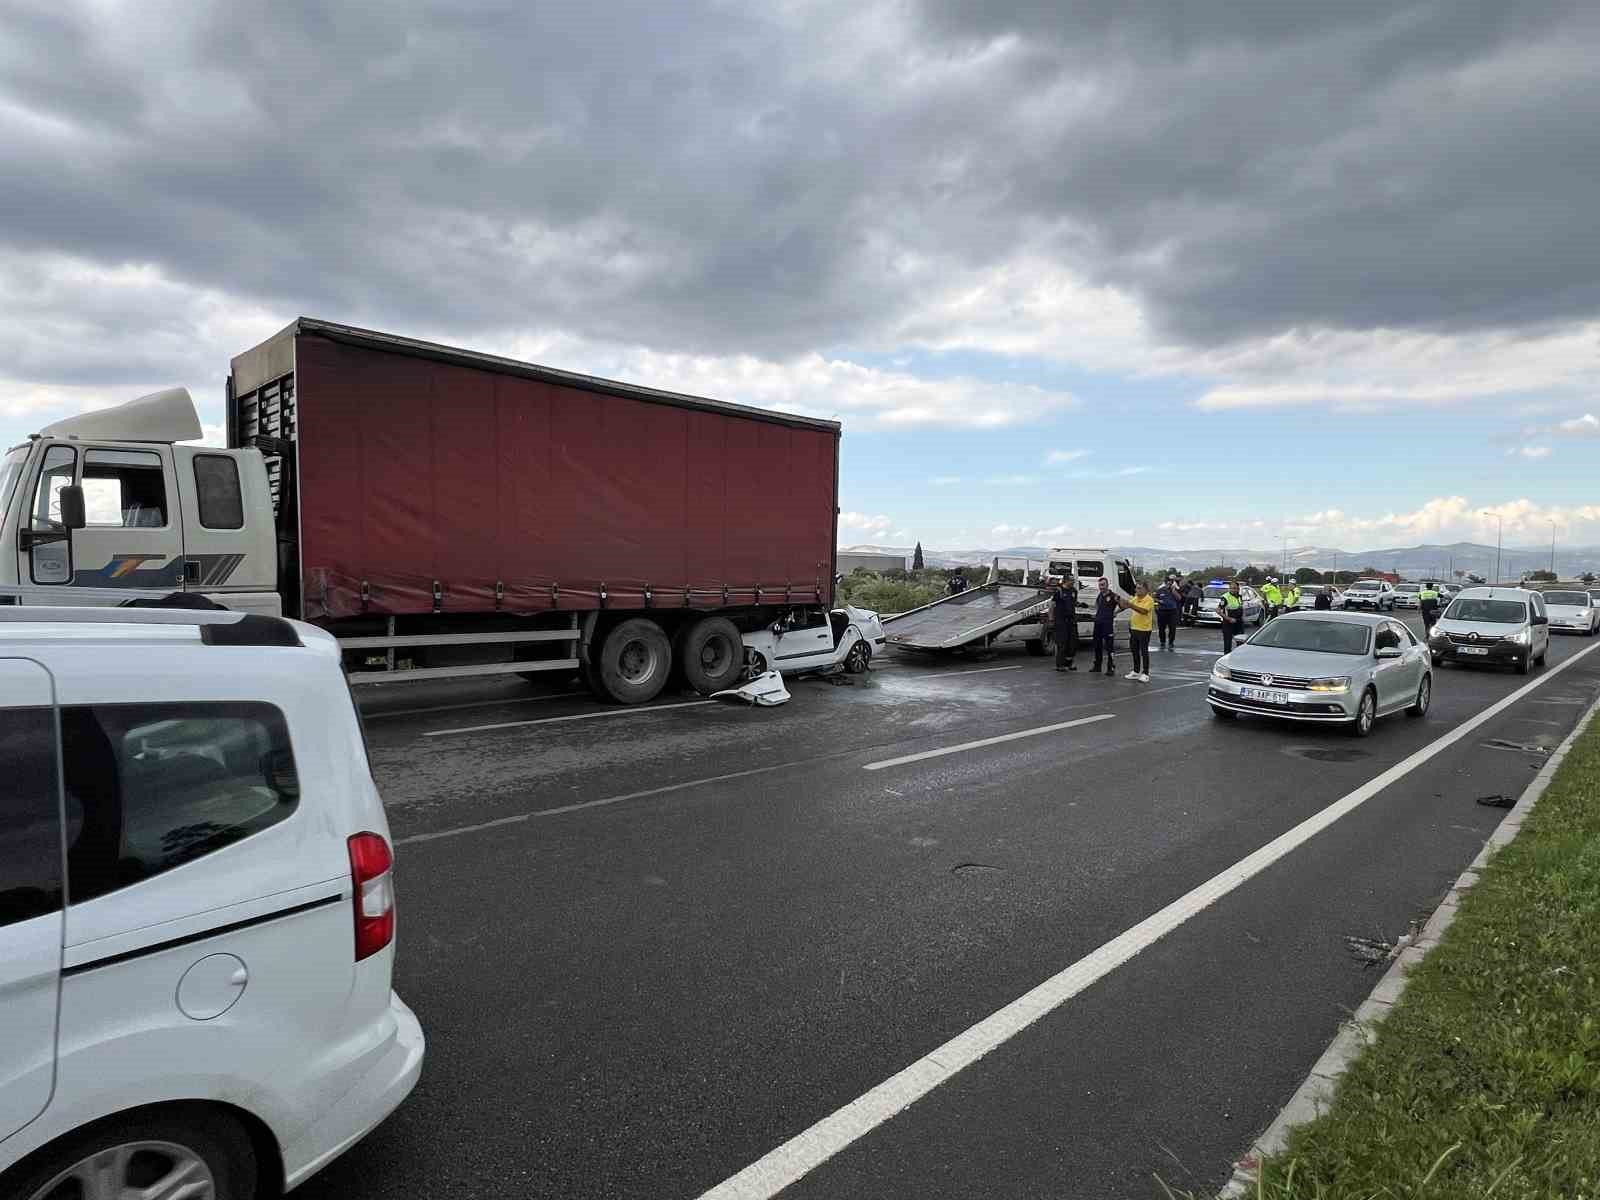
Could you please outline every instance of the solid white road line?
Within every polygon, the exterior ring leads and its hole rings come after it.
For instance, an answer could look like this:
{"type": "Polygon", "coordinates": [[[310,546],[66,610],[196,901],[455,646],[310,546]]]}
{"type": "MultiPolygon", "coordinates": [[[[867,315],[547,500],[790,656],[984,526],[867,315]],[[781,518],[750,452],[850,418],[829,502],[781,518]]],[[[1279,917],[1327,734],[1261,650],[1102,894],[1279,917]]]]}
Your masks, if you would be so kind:
{"type": "Polygon", "coordinates": [[[459,703],[434,706],[370,712],[362,712],[362,720],[369,721],[412,715],[426,715],[434,713],[469,709],[513,706],[590,695],[587,690],[579,689],[572,691],[533,697],[459,703]]]}
{"type": "Polygon", "coordinates": [[[1386,789],[1595,651],[1599,645],[1580,652],[1416,752],[1165,907],[828,1116],[702,1195],[701,1200],[767,1200],[1084,990],[1139,953],[1386,789]]]}
{"type": "Polygon", "coordinates": [[[614,717],[633,716],[670,710],[710,705],[718,702],[708,700],[612,709],[602,711],[557,717],[500,723],[423,732],[422,737],[441,737],[471,733],[614,717]]]}
{"type": "Polygon", "coordinates": [[[973,741],[871,763],[863,765],[865,770],[874,771],[953,754],[1095,723],[1113,718],[1114,714],[1106,713],[973,741]]]}

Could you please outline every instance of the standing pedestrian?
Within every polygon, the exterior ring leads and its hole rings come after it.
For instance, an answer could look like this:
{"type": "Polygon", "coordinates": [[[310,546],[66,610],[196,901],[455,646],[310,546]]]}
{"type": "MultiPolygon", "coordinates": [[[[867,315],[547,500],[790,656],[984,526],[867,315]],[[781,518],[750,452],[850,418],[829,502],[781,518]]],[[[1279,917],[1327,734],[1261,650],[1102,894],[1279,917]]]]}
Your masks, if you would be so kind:
{"type": "Polygon", "coordinates": [[[1075,577],[1069,576],[1056,580],[1052,593],[1052,617],[1055,646],[1055,671],[1076,672],[1075,657],[1077,650],[1077,602],[1078,598],[1075,577]]]}
{"type": "Polygon", "coordinates": [[[1321,586],[1315,596],[1314,607],[1316,611],[1332,611],[1332,591],[1331,586],[1321,586]]]}
{"type": "Polygon", "coordinates": [[[1423,583],[1419,593],[1419,605],[1426,634],[1431,634],[1434,625],[1438,618],[1437,614],[1440,596],[1436,583],[1430,582],[1423,583]]]}
{"type": "Polygon", "coordinates": [[[1198,580],[1190,580],[1183,586],[1184,606],[1190,625],[1198,623],[1200,604],[1203,590],[1198,580]]]}
{"type": "Polygon", "coordinates": [[[1137,584],[1135,597],[1126,605],[1130,610],[1130,645],[1133,661],[1133,669],[1126,678],[1149,683],[1151,677],[1149,651],[1153,622],[1157,601],[1143,580],[1137,584]]]}
{"type": "Polygon", "coordinates": [[[1157,608],[1156,612],[1159,631],[1159,645],[1164,650],[1173,650],[1175,645],[1180,613],[1184,602],[1181,585],[1176,577],[1169,577],[1156,598],[1157,608]]]}
{"type": "Polygon", "coordinates": [[[1260,590],[1266,610],[1265,617],[1269,621],[1277,616],[1282,602],[1282,594],[1277,585],[1276,578],[1269,576],[1260,590]]]}
{"type": "Polygon", "coordinates": [[[1230,653],[1233,647],[1234,638],[1242,627],[1244,618],[1243,598],[1238,579],[1229,581],[1228,589],[1221,598],[1218,609],[1221,627],[1224,654],[1230,653]]]}
{"type": "Polygon", "coordinates": [[[1109,578],[1102,576],[1098,581],[1098,589],[1095,601],[1092,632],[1094,658],[1091,673],[1100,672],[1103,657],[1105,665],[1104,673],[1108,677],[1114,676],[1114,635],[1113,622],[1118,611],[1128,607],[1128,602],[1109,589],[1109,578]]]}

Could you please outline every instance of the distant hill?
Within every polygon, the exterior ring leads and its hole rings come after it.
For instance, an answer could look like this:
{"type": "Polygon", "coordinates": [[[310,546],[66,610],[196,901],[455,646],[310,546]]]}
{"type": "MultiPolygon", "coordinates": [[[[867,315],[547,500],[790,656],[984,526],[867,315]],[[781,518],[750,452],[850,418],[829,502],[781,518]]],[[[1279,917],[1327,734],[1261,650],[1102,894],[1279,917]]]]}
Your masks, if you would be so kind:
{"type": "MultiPolygon", "coordinates": [[[[1309,566],[1319,570],[1358,570],[1368,567],[1412,577],[1449,577],[1456,569],[1489,578],[1495,571],[1496,549],[1491,545],[1460,542],[1446,545],[1430,544],[1349,551],[1330,547],[1291,547],[1288,552],[1288,570],[1309,566]]],[[[1146,570],[1159,570],[1171,566],[1186,572],[1220,564],[1239,566],[1249,563],[1264,567],[1282,564],[1284,549],[1215,548],[1194,550],[1174,550],[1142,546],[1114,546],[1109,549],[1146,570]]],[[[940,550],[924,546],[924,560],[929,567],[986,565],[994,558],[1043,560],[1049,553],[1045,546],[1017,546],[989,549],[940,550]]],[[[1515,580],[1528,571],[1550,567],[1550,548],[1506,547],[1501,553],[1501,578],[1515,580]]],[[[1562,578],[1572,578],[1587,571],[1600,574],[1600,547],[1557,547],[1556,568],[1562,578]]],[[[860,545],[840,548],[854,552],[911,555],[912,548],[860,545]]]]}

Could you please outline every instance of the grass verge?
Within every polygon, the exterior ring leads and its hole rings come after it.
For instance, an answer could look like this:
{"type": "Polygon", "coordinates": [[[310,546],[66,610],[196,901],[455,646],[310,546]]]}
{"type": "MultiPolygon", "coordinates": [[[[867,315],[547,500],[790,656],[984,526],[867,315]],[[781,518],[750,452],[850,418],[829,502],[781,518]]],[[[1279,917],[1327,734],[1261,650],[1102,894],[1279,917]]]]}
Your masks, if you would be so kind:
{"type": "Polygon", "coordinates": [[[1328,1113],[1293,1132],[1283,1154],[1265,1163],[1257,1195],[1272,1200],[1530,1198],[1600,1198],[1600,722],[1598,717],[1576,741],[1514,841],[1494,856],[1475,886],[1463,893],[1460,911],[1441,942],[1409,976],[1408,986],[1371,1045],[1345,1072],[1328,1113]]]}

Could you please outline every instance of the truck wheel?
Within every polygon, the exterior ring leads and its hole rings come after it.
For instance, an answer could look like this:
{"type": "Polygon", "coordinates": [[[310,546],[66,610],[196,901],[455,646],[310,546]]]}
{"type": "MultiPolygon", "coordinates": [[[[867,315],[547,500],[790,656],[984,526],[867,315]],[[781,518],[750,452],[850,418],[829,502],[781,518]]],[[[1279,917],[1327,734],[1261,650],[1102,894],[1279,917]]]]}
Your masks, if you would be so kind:
{"type": "Polygon", "coordinates": [[[647,702],[659,694],[666,684],[671,668],[671,646],[665,634],[652,620],[636,618],[622,622],[608,634],[600,650],[594,673],[605,697],[620,704],[637,704],[647,702]]]}
{"type": "Polygon", "coordinates": [[[678,662],[686,683],[697,692],[708,695],[737,685],[744,668],[744,645],[740,634],[733,622],[723,617],[706,617],[694,623],[681,637],[677,648],[678,662]]]}
{"type": "Polygon", "coordinates": [[[1053,634],[1047,629],[1040,638],[1027,640],[1024,645],[1028,654],[1037,657],[1042,657],[1054,650],[1054,641],[1053,634]]]}

